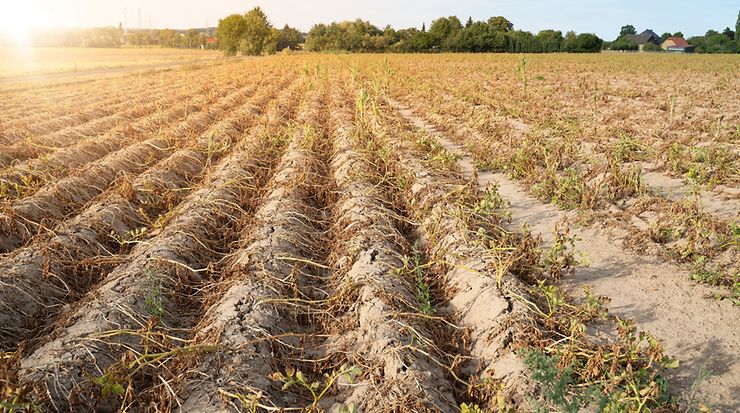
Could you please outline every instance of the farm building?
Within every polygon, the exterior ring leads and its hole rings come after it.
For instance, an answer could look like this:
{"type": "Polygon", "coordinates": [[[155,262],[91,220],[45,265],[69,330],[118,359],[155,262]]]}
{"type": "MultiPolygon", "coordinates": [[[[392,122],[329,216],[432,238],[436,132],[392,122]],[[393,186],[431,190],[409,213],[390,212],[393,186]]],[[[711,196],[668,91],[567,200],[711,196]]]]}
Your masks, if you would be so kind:
{"type": "Polygon", "coordinates": [[[669,52],[684,53],[689,53],[693,52],[694,46],[690,45],[686,40],[681,37],[674,36],[668,38],[662,42],[661,47],[664,50],[669,52]]]}
{"type": "Polygon", "coordinates": [[[654,32],[650,29],[648,29],[637,35],[627,35],[626,38],[631,41],[635,43],[639,46],[639,50],[642,51],[644,46],[649,43],[656,45],[661,45],[661,37],[654,32]]]}

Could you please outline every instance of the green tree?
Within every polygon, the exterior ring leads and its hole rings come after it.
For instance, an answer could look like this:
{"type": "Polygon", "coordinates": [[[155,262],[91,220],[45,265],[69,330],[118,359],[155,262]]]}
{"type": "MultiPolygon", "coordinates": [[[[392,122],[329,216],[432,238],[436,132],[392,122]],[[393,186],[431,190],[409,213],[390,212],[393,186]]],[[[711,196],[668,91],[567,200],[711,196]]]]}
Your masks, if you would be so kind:
{"type": "Polygon", "coordinates": [[[451,16],[449,17],[444,17],[434,20],[431,25],[428,32],[434,47],[438,48],[441,50],[454,50],[455,46],[455,38],[462,29],[462,25],[459,19],[455,16],[451,16]]]}
{"type": "Polygon", "coordinates": [[[311,51],[321,51],[327,49],[328,41],[327,32],[328,34],[328,29],[327,25],[323,24],[316,24],[309,30],[305,45],[306,50],[311,51]]]}
{"type": "Polygon", "coordinates": [[[535,39],[539,45],[540,52],[547,53],[557,52],[561,50],[563,40],[563,36],[561,31],[551,30],[541,30],[535,37],[535,39]]]}
{"type": "Polygon", "coordinates": [[[265,38],[264,45],[262,51],[263,54],[273,54],[277,52],[281,36],[281,31],[275,28],[270,28],[270,32],[266,39],[265,38]]]}
{"type": "Polygon", "coordinates": [[[386,47],[390,46],[395,34],[387,30],[383,31],[366,21],[359,19],[352,21],[334,22],[328,25],[323,24],[315,25],[309,32],[306,42],[306,49],[311,51],[332,50],[342,50],[354,52],[371,52],[384,51],[386,47]],[[389,36],[384,36],[387,31],[389,36]]]}
{"type": "Polygon", "coordinates": [[[81,42],[84,47],[102,48],[117,47],[121,47],[121,31],[115,27],[100,27],[90,29],[86,32],[81,42]]]}
{"type": "Polygon", "coordinates": [[[407,43],[406,50],[413,52],[427,52],[431,50],[432,44],[431,38],[427,32],[423,31],[413,31],[412,34],[407,43]]]}
{"type": "Polygon", "coordinates": [[[300,31],[296,29],[291,27],[286,24],[280,32],[277,45],[277,50],[285,50],[283,49],[297,50],[299,46],[303,41],[302,35],[300,31]]]}
{"type": "Polygon", "coordinates": [[[689,39],[689,43],[695,46],[695,52],[700,53],[734,53],[738,51],[737,41],[731,40],[725,35],[714,30],[709,30],[705,36],[696,36],[689,39]]]}
{"type": "Polygon", "coordinates": [[[390,45],[397,43],[400,39],[398,32],[391,27],[393,26],[387,25],[383,31],[383,36],[389,41],[390,45]]]}
{"type": "Polygon", "coordinates": [[[216,31],[219,45],[219,49],[232,56],[236,54],[239,49],[240,43],[246,31],[246,21],[242,15],[238,14],[233,14],[220,20],[216,31]]]}
{"type": "Polygon", "coordinates": [[[673,36],[672,35],[670,32],[666,32],[661,35],[662,42],[668,39],[668,38],[673,36]]]}
{"type": "Polygon", "coordinates": [[[495,16],[497,17],[492,17],[488,19],[488,25],[492,27],[496,31],[507,32],[513,30],[513,24],[508,20],[502,16],[495,16]]]}
{"type": "Polygon", "coordinates": [[[562,51],[571,53],[575,51],[577,34],[573,31],[567,31],[562,44],[562,51]]]}
{"type": "Polygon", "coordinates": [[[142,46],[146,44],[146,37],[145,33],[141,32],[134,32],[129,35],[129,44],[137,46],[142,46]]]}
{"type": "Polygon", "coordinates": [[[502,52],[506,51],[506,38],[502,32],[496,30],[488,23],[478,21],[473,23],[470,27],[466,28],[459,33],[457,40],[458,50],[461,51],[478,53],[487,52],[502,52]]]}
{"type": "Polygon", "coordinates": [[[265,14],[260,7],[255,7],[244,15],[245,28],[239,44],[240,53],[247,55],[261,55],[265,50],[267,45],[273,38],[271,35],[273,34],[272,27],[265,14]]]}
{"type": "Polygon", "coordinates": [[[726,27],[722,33],[723,34],[730,40],[734,40],[735,36],[735,32],[733,31],[728,27],[726,27]]]}
{"type": "Polygon", "coordinates": [[[619,38],[613,42],[609,45],[609,49],[613,50],[630,51],[638,50],[639,48],[638,44],[626,38],[619,38]]]}
{"type": "Polygon", "coordinates": [[[626,25],[621,27],[620,31],[619,38],[623,37],[627,35],[634,35],[636,34],[636,30],[634,26],[632,25],[626,25]]]}
{"type": "Polygon", "coordinates": [[[195,29],[189,29],[185,34],[184,39],[183,46],[190,48],[199,48],[205,44],[205,35],[197,30],[195,29]]]}
{"type": "Polygon", "coordinates": [[[740,12],[739,10],[735,28],[735,41],[739,43],[738,46],[739,49],[740,47],[740,12]]]}
{"type": "Polygon", "coordinates": [[[679,37],[683,38],[684,36],[684,34],[680,31],[673,33],[674,38],[675,37],[679,37]]]}
{"type": "Polygon", "coordinates": [[[595,53],[600,52],[603,42],[604,41],[596,36],[596,35],[588,33],[584,33],[576,35],[575,32],[570,31],[566,35],[563,45],[564,51],[572,53],[595,53]]]}
{"type": "Polygon", "coordinates": [[[181,37],[179,33],[173,30],[169,29],[164,29],[159,31],[159,43],[161,47],[166,48],[175,48],[181,46],[181,37]]]}
{"type": "Polygon", "coordinates": [[[594,34],[588,33],[582,33],[577,36],[577,52],[582,53],[597,53],[601,51],[603,40],[594,34]]]}

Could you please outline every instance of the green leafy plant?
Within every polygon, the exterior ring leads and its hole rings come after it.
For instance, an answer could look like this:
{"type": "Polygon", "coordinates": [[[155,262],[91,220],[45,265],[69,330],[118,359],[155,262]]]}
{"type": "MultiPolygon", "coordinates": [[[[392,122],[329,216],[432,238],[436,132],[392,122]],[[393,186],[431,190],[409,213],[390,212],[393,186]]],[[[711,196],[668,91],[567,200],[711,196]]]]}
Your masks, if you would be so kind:
{"type": "Polygon", "coordinates": [[[615,159],[620,163],[638,160],[644,160],[652,152],[649,148],[638,141],[629,137],[627,134],[621,134],[618,141],[612,145],[612,153],[615,159]]]}
{"type": "Polygon", "coordinates": [[[518,69],[518,73],[521,83],[522,83],[523,93],[526,94],[527,92],[528,81],[527,76],[527,67],[526,69],[527,62],[526,58],[522,57],[519,63],[518,69]]]}
{"type": "Polygon", "coordinates": [[[474,213],[491,213],[498,209],[510,207],[510,202],[502,197],[499,192],[499,184],[495,183],[494,185],[488,187],[483,193],[481,198],[474,207],[474,213]]]}
{"type": "MultiPolygon", "coordinates": [[[[100,376],[91,378],[91,382],[98,386],[102,399],[116,399],[120,401],[121,411],[126,411],[132,404],[141,402],[147,390],[136,389],[136,383],[144,377],[153,375],[158,376],[163,381],[174,379],[166,366],[170,363],[182,362],[183,358],[201,353],[214,351],[216,347],[212,345],[199,345],[168,334],[162,329],[157,327],[155,320],[151,319],[145,326],[138,330],[112,330],[94,334],[93,338],[100,341],[115,340],[120,337],[126,337],[141,340],[136,346],[129,340],[128,350],[118,360],[107,367],[100,376]]],[[[161,394],[150,394],[145,397],[153,397],[160,401],[161,394]]]]}
{"type": "Polygon", "coordinates": [[[370,96],[365,89],[361,89],[358,93],[358,96],[356,102],[356,111],[357,119],[359,123],[364,125],[366,122],[366,112],[367,104],[370,99],[370,96]]]}
{"type": "Polygon", "coordinates": [[[419,305],[419,310],[426,315],[432,315],[436,312],[432,303],[430,288],[428,284],[426,270],[430,264],[423,262],[421,250],[418,243],[414,243],[411,255],[402,257],[403,263],[403,267],[398,270],[396,276],[402,276],[407,273],[414,281],[416,285],[416,298],[419,305]]]}
{"type": "MultiPolygon", "coordinates": [[[[584,407],[596,402],[595,412],[602,412],[606,404],[605,398],[599,396],[599,390],[593,387],[572,391],[572,386],[576,380],[574,376],[572,364],[562,369],[558,367],[559,357],[546,355],[542,351],[535,349],[530,349],[523,352],[523,361],[532,373],[532,378],[543,385],[543,395],[548,404],[555,407],[557,411],[565,413],[578,413],[584,407]]],[[[549,411],[546,405],[542,405],[536,399],[530,399],[530,403],[538,413],[545,413],[549,411]]]]}
{"type": "Polygon", "coordinates": [[[145,237],[148,231],[147,227],[142,227],[127,231],[123,236],[116,234],[114,230],[110,232],[110,237],[114,239],[118,243],[120,247],[125,247],[125,246],[138,243],[141,238],[145,237]]]}
{"type": "Polygon", "coordinates": [[[353,383],[356,378],[363,373],[360,367],[343,364],[339,369],[326,376],[324,382],[318,380],[314,381],[309,381],[300,370],[296,370],[293,368],[287,368],[284,373],[279,372],[273,373],[273,379],[283,382],[282,390],[287,390],[294,386],[298,386],[306,390],[310,393],[312,399],[311,408],[317,407],[320,401],[339,378],[344,377],[348,382],[353,383]]]}
{"type": "Polygon", "coordinates": [[[479,405],[471,403],[470,404],[462,403],[460,406],[461,413],[483,413],[483,412],[479,406],[479,405]]]}
{"type": "Polygon", "coordinates": [[[125,388],[123,384],[119,383],[113,375],[109,372],[104,374],[100,377],[94,378],[93,382],[101,387],[101,392],[103,399],[107,399],[110,397],[122,396],[125,392],[125,388]]]}
{"type": "Polygon", "coordinates": [[[145,294],[145,308],[149,315],[155,317],[160,317],[164,315],[163,294],[161,289],[161,285],[158,279],[156,279],[154,269],[148,268],[146,272],[146,278],[147,288],[145,294]]]}
{"type": "Polygon", "coordinates": [[[565,275],[572,273],[579,263],[574,254],[576,237],[571,236],[568,229],[561,230],[559,226],[555,230],[552,245],[546,255],[543,255],[541,266],[552,279],[558,279],[565,275]]]}
{"type": "Polygon", "coordinates": [[[340,404],[339,407],[339,413],[360,413],[359,407],[358,407],[353,403],[348,404],[350,405],[340,404]]]}

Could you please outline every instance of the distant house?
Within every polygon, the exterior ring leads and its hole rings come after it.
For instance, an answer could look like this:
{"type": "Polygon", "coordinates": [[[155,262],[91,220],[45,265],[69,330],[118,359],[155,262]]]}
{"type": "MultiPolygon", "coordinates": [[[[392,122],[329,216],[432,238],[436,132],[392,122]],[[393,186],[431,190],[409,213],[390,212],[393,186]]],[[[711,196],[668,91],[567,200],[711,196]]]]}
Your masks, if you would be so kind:
{"type": "Polygon", "coordinates": [[[654,32],[650,29],[648,29],[637,35],[626,35],[627,39],[635,43],[639,46],[639,50],[642,51],[644,46],[649,43],[659,46],[661,45],[661,37],[654,32]]]}
{"type": "Polygon", "coordinates": [[[690,45],[686,40],[681,37],[673,36],[663,41],[661,45],[662,49],[669,52],[682,53],[689,53],[693,52],[695,46],[690,45]]]}

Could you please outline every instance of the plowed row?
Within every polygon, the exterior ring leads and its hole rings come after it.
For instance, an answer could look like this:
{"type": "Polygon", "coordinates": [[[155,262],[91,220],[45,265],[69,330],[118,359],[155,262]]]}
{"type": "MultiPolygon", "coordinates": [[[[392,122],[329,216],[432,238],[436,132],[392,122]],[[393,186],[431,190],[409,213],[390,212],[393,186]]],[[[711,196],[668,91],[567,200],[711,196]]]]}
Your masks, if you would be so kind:
{"type": "Polygon", "coordinates": [[[575,303],[556,284],[575,264],[567,248],[543,251],[536,236],[506,230],[506,202],[494,187],[481,188],[427,130],[410,121],[393,97],[416,101],[413,107],[455,134],[456,138],[477,149],[496,128],[456,123],[453,109],[436,110],[421,88],[389,93],[378,62],[359,73],[350,59],[331,57],[277,57],[164,74],[3,91],[0,166],[0,405],[1,411],[268,411],[369,412],[529,411],[558,402],[573,403],[586,386],[595,398],[579,401],[584,407],[598,402],[625,411],[676,405],[659,386],[656,366],[665,359],[658,343],[625,323],[618,337],[596,339],[585,331],[592,321],[620,322],[607,314],[601,297],[575,303]],[[561,401],[550,386],[562,374],[569,375],[561,401]]]}

